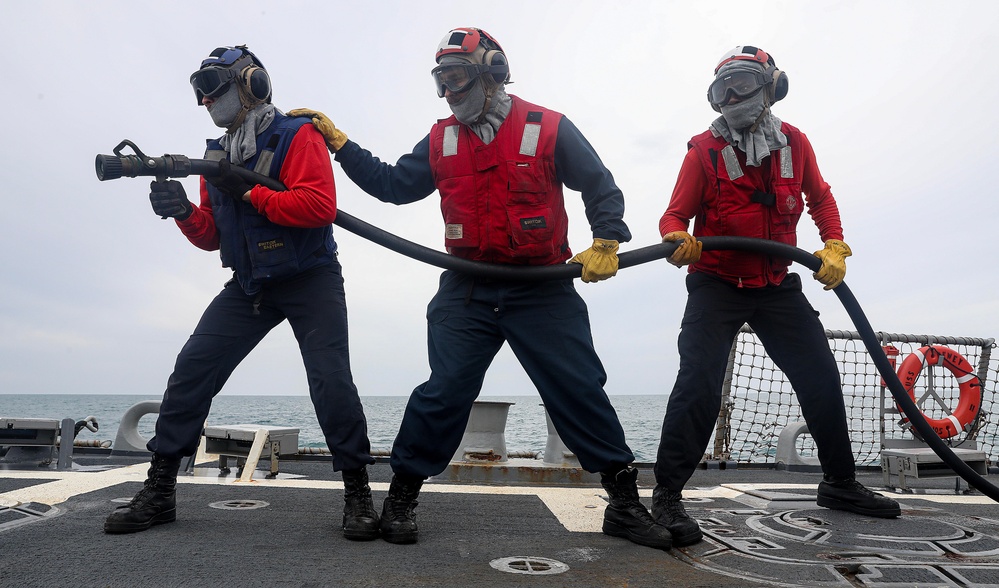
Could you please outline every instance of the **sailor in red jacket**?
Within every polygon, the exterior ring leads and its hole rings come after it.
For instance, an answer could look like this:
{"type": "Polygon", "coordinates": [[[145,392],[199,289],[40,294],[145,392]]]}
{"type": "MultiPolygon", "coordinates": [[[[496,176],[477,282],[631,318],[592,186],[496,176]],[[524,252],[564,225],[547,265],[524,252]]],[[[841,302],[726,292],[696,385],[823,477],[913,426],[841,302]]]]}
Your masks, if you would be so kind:
{"type": "Polygon", "coordinates": [[[152,181],[150,198],[153,211],[162,218],[171,218],[191,244],[208,251],[219,250],[223,266],[233,269],[233,276],[206,309],[195,330],[178,355],[161,404],[154,434],[146,446],[153,453],[147,481],[132,501],[108,515],[104,528],[106,533],[133,533],[176,520],[176,480],[182,458],[195,454],[211,404],[237,366],[273,328],[287,320],[298,340],[317,417],[331,453],[333,470],[342,472],[344,487],[343,535],[350,540],[373,540],[379,536],[378,516],[373,507],[366,466],[373,463],[363,408],[351,374],[344,284],[331,224],[336,214],[336,191],[325,140],[306,119],[286,116],[272,104],[270,78],[259,59],[245,46],[215,48],[190,78],[197,101],[225,133],[221,138],[209,140],[205,158],[220,161],[222,175],[201,179],[199,206],[189,200],[180,181],[152,181]],[[279,191],[249,183],[233,171],[238,166],[281,181],[287,188],[279,191]]]}
{"type": "Polygon", "coordinates": [[[817,314],[803,295],[799,275],[786,271],[791,261],[751,252],[729,251],[703,251],[695,236],[734,236],[760,238],[796,245],[796,226],[803,211],[808,211],[826,246],[815,254],[823,264],[813,276],[829,290],[839,285],[845,276],[845,258],[852,253],[844,241],[838,207],[817,166],[812,148],[803,132],[773,116],[769,107],[787,94],[788,79],[766,52],[751,46],[739,46],[725,54],[715,69],[715,79],[708,89],[708,101],[720,115],[705,132],[691,139],[669,205],[659,224],[664,241],[681,243],[668,261],[677,266],[689,265],[686,283],[688,298],[678,342],[681,365],[668,402],[655,469],[657,484],[653,496],[653,516],[671,531],[675,546],[700,542],[703,533],[681,505],[681,491],[702,457],[720,408],[722,383],[732,342],[744,323],[750,324],[776,365],[784,372],[794,389],[816,446],[824,477],[818,488],[817,505],[878,517],[899,517],[899,504],[872,492],[855,480],[855,468],[838,370],[817,314]],[[693,237],[686,232],[693,217],[693,237]]]}
{"type": "MultiPolygon", "coordinates": [[[[352,141],[319,112],[294,110],[290,114],[310,113],[349,178],[374,197],[396,204],[414,202],[439,191],[444,222],[444,242],[449,254],[473,260],[512,265],[541,266],[574,261],[582,264],[582,279],[588,283],[609,278],[617,272],[617,244],[632,237],[623,219],[624,202],[622,193],[592,147],[566,116],[505,93],[510,68],[501,46],[482,29],[462,28],[449,31],[438,47],[433,73],[439,96],[446,99],[453,115],[435,124],[426,138],[394,165],[384,163],[352,141]],[[580,192],[594,239],[592,246],[574,257],[569,248],[563,186],[580,192]]],[[[423,480],[444,470],[457,450],[474,401],[480,391],[487,367],[506,341],[536,386],[561,438],[587,471],[600,472],[610,500],[604,516],[603,532],[662,550],[671,547],[669,533],[654,521],[639,499],[632,453],[625,441],[624,431],[602,387],[607,377],[593,346],[586,307],[570,279],[538,283],[479,279],[454,271],[443,272],[438,292],[428,307],[428,353],[432,371],[429,379],[414,390],[392,449],[391,464],[394,474],[381,516],[382,538],[393,543],[413,543],[419,538],[413,511],[423,480]]]]}

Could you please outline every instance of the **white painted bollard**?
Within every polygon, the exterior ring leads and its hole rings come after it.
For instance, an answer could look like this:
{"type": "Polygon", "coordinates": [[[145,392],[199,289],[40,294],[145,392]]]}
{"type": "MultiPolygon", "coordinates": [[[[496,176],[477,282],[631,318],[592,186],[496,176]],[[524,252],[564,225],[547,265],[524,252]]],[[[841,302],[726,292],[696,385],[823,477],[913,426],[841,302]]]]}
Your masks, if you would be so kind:
{"type": "Polygon", "coordinates": [[[148,453],[146,446],[147,440],[138,433],[138,425],[141,418],[148,414],[158,414],[160,409],[161,401],[155,400],[138,402],[128,409],[122,417],[112,449],[112,455],[117,455],[138,452],[148,453]]]}
{"type": "Polygon", "coordinates": [[[465,431],[458,449],[452,458],[453,462],[463,462],[480,463],[487,462],[500,463],[508,461],[505,437],[505,428],[510,407],[514,402],[494,401],[475,401],[473,405],[465,431]]]}
{"type": "Polygon", "coordinates": [[[807,423],[799,421],[789,423],[781,432],[778,439],[775,458],[778,469],[813,468],[821,467],[817,457],[804,457],[798,451],[796,445],[798,437],[809,433],[807,423]]]}

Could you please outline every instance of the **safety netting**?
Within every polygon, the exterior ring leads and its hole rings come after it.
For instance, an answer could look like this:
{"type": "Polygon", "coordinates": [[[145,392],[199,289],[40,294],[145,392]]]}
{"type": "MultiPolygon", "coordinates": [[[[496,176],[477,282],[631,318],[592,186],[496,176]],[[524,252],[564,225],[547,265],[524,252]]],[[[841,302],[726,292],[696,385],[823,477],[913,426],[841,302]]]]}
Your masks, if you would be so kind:
{"type": "MultiPolygon", "coordinates": [[[[960,424],[960,432],[943,440],[950,446],[976,449],[985,453],[990,464],[995,464],[999,453],[999,421],[996,414],[996,383],[999,378],[999,360],[992,357],[993,339],[888,333],[878,332],[878,337],[890,361],[900,370],[907,357],[927,346],[942,346],[955,352],[967,361],[966,370],[940,360],[936,366],[930,359],[911,380],[912,396],[927,419],[960,424]],[[965,371],[972,371],[981,387],[980,409],[972,416],[968,410],[960,410],[962,393],[968,395],[975,381],[965,371]]],[[[804,421],[795,393],[784,375],[769,358],[761,342],[748,326],[743,326],[733,345],[723,391],[722,406],[713,438],[706,451],[705,459],[749,463],[775,463],[778,439],[785,427],[804,421]]],[[[898,408],[857,332],[827,330],[826,335],[839,367],[853,450],[858,465],[880,465],[882,448],[919,445],[920,440],[898,408]]],[[[816,456],[814,440],[804,433],[795,439],[796,450],[803,458],[816,456]]]]}

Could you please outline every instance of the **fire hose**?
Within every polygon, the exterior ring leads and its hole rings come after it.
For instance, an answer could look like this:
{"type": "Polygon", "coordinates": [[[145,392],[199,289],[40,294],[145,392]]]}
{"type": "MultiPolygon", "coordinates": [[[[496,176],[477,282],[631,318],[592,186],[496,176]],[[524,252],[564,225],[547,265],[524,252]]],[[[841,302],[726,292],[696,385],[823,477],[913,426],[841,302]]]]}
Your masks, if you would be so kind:
{"type": "MultiPolygon", "coordinates": [[[[926,443],[946,465],[969,484],[993,500],[999,503],[999,489],[957,456],[933,430],[897,376],[860,304],[844,281],[833,290],[853,322],[874,364],[901,410],[926,443]]],[[[338,210],[334,224],[346,230],[398,253],[434,266],[485,278],[518,281],[539,281],[580,278],[582,266],[578,264],[563,264],[548,266],[516,266],[492,264],[459,258],[403,239],[338,210]]],[[[161,181],[169,177],[185,177],[195,174],[205,176],[219,175],[219,161],[191,159],[181,155],[146,156],[130,141],[124,140],[114,149],[114,155],[98,155],[95,164],[98,178],[103,181],[122,177],[155,176],[161,181]],[[135,155],[122,154],[122,149],[127,146],[135,150],[135,155]]],[[[821,260],[808,252],[789,245],[767,240],[742,237],[705,237],[700,239],[704,250],[740,250],[790,259],[815,272],[821,267],[821,260]]],[[[661,243],[618,254],[620,269],[668,257],[673,254],[679,243],[661,243]]],[[[285,186],[277,180],[239,167],[230,167],[232,171],[249,182],[263,185],[274,190],[286,190],[285,186]]]]}

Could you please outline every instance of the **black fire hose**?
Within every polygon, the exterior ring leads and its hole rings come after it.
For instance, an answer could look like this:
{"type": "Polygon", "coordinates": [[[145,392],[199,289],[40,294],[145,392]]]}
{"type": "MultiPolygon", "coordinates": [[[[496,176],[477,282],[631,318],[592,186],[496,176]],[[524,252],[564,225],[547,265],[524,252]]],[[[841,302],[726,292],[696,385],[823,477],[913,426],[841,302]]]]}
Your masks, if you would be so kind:
{"type": "MultiPolygon", "coordinates": [[[[572,263],[538,267],[500,265],[466,260],[403,239],[338,210],[334,224],[361,237],[399,253],[434,266],[486,278],[521,281],[540,281],[578,278],[581,274],[582,265],[572,263]]],[[[958,457],[934,431],[906,391],[885,354],[875,332],[855,297],[844,281],[834,290],[857,329],[876,367],[896,401],[915,429],[930,447],[951,469],[972,486],[993,500],[999,503],[999,490],[958,457]]],[[[156,158],[145,156],[131,141],[125,140],[115,148],[115,156],[97,155],[96,174],[101,181],[123,177],[154,176],[161,180],[170,177],[185,177],[193,174],[212,176],[220,174],[218,161],[191,159],[178,155],[166,155],[156,158]],[[121,148],[131,146],[137,155],[122,155],[121,148]]],[[[705,237],[701,239],[704,250],[741,250],[790,259],[815,272],[821,267],[821,261],[812,254],[792,246],[767,240],[741,237],[705,237]]],[[[670,256],[675,250],[677,243],[660,243],[619,254],[619,268],[626,268],[670,256]]],[[[286,190],[285,186],[277,180],[239,167],[231,167],[233,171],[245,179],[275,190],[286,190]]]]}

